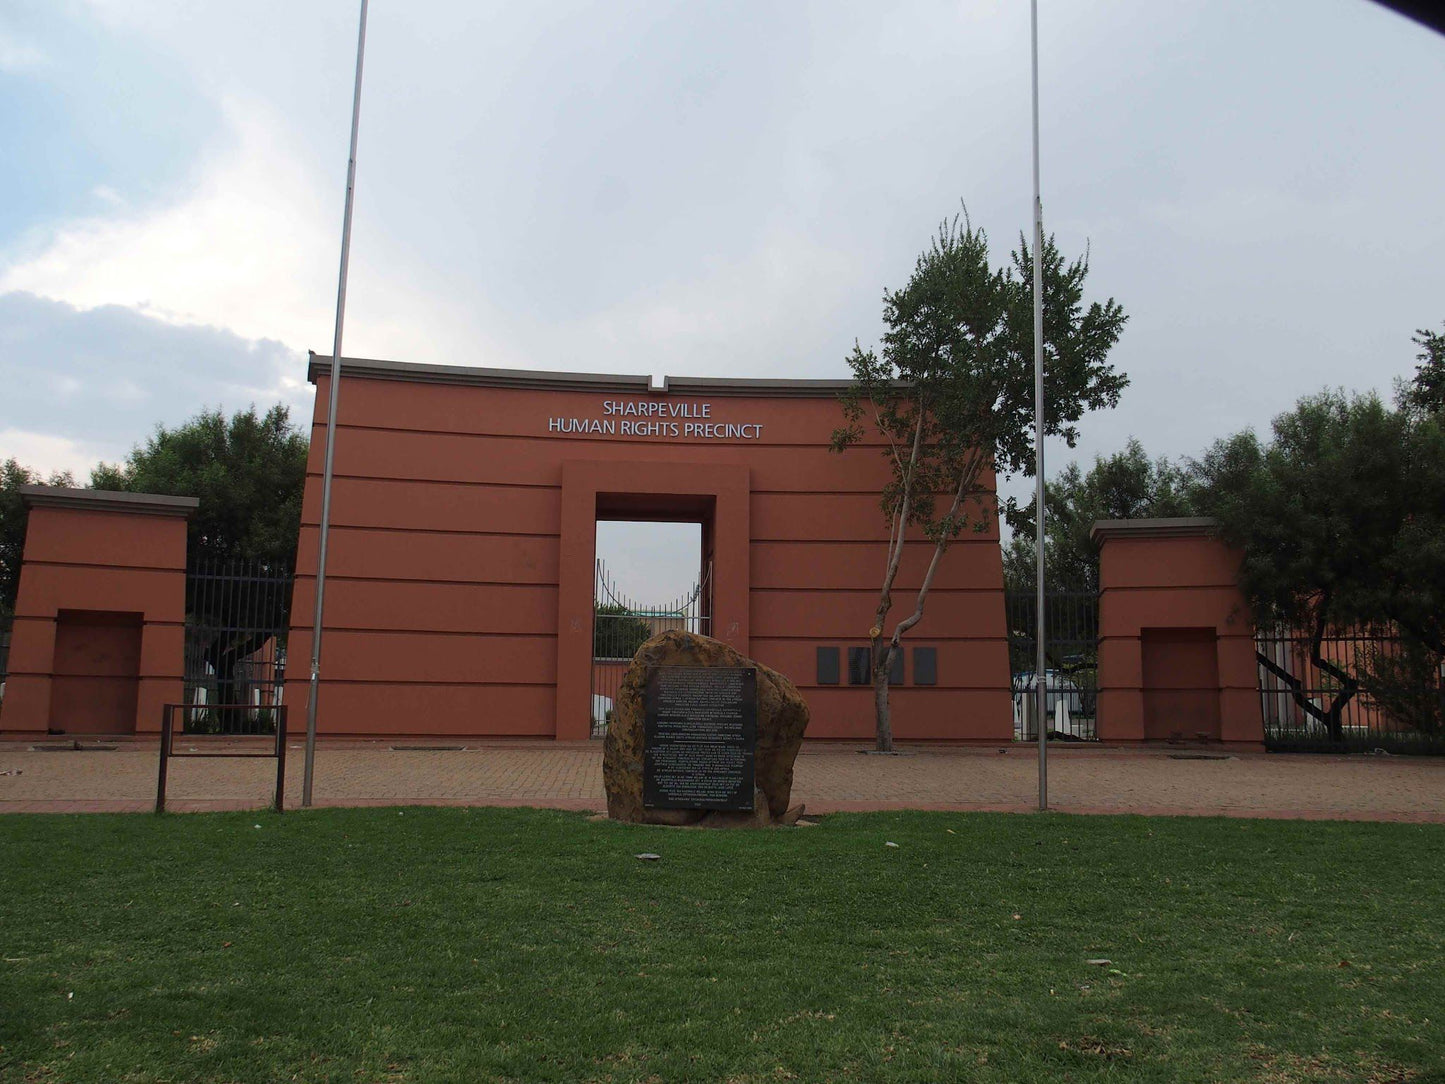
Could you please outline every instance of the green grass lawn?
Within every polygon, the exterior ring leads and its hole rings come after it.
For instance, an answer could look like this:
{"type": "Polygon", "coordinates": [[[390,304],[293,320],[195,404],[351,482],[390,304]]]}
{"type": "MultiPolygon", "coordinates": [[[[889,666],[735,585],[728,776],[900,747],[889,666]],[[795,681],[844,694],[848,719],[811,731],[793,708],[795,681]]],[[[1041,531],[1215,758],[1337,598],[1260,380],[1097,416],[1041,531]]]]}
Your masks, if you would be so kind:
{"type": "Polygon", "coordinates": [[[1445,827],[1189,819],[900,813],[828,817],[815,828],[711,833],[594,823],[577,814],[525,810],[393,809],[165,816],[9,816],[0,818],[0,1079],[12,1081],[1040,1081],[1073,1080],[1445,1081],[1445,827]]]}

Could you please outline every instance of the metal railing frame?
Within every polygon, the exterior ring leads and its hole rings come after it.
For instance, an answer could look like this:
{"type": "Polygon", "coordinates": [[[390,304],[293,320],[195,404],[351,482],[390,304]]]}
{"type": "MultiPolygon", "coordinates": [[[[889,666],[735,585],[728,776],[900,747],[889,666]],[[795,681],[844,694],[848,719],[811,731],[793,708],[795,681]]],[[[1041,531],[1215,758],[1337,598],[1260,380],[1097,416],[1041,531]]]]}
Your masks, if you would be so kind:
{"type": "MultiPolygon", "coordinates": [[[[191,710],[185,704],[165,704],[162,710],[161,739],[155,813],[165,812],[169,760],[174,759],[276,759],[276,780],[273,808],[279,813],[284,811],[284,791],[287,727],[287,707],[281,704],[275,708],[276,724],[272,752],[207,752],[176,751],[173,746],[175,734],[174,718],[176,712],[191,710]]],[[[210,710],[249,710],[249,705],[215,705],[210,710]]]]}

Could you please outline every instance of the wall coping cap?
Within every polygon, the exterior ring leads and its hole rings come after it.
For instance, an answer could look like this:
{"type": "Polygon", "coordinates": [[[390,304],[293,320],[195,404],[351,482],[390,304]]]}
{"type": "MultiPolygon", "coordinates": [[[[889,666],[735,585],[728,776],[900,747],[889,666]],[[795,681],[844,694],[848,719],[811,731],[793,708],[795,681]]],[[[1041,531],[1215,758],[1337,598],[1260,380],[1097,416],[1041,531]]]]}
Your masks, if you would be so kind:
{"type": "Polygon", "coordinates": [[[1089,536],[1096,545],[1108,539],[1116,538],[1201,537],[1215,534],[1220,526],[1219,521],[1212,517],[1169,517],[1095,521],[1089,536]]]}
{"type": "Polygon", "coordinates": [[[192,497],[32,485],[21,485],[18,490],[26,507],[50,507],[150,515],[190,517],[199,506],[199,499],[192,497]]]}
{"type": "MultiPolygon", "coordinates": [[[[664,377],[661,387],[653,384],[650,376],[507,369],[414,363],[344,357],[340,358],[342,377],[556,391],[612,392],[631,395],[670,394],[724,396],[833,398],[853,385],[851,380],[743,378],[664,377]]],[[[309,351],[308,381],[316,385],[320,376],[328,375],[333,357],[309,351]]]]}

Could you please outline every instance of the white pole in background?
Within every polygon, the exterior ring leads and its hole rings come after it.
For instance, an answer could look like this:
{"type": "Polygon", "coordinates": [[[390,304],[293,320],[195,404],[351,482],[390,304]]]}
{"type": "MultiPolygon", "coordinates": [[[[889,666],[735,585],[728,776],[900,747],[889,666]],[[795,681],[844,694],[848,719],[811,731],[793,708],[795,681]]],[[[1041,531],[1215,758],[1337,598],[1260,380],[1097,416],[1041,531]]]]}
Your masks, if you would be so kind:
{"type": "Polygon", "coordinates": [[[1031,0],[1032,110],[1034,236],[1033,271],[1036,479],[1036,641],[1035,686],[1038,751],[1038,806],[1041,811],[1048,809],[1047,786],[1047,682],[1045,628],[1045,549],[1044,422],[1042,285],[1042,249],[1043,239],[1040,182],[1038,64],[1038,0],[1031,0]]]}
{"type": "Polygon", "coordinates": [[[312,801],[325,579],[327,561],[336,422],[338,406],[343,330],[351,229],[368,0],[361,0],[353,105],[344,210],[337,304],[329,383],[329,396],[324,464],[308,705],[302,807],[310,807],[312,801]]]}

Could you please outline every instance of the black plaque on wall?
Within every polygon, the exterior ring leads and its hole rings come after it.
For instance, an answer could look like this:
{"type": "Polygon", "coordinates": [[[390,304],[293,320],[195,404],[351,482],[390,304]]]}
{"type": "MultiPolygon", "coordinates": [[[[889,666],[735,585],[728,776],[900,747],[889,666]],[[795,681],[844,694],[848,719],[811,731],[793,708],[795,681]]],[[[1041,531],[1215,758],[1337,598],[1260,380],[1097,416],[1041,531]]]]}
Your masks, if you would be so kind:
{"type": "Polygon", "coordinates": [[[646,808],[751,811],[754,803],[754,768],[757,722],[756,669],[750,668],[663,666],[650,670],[644,696],[644,750],[643,801],[646,808]]]}
{"type": "Polygon", "coordinates": [[[913,652],[914,676],[914,684],[918,686],[932,686],[937,684],[937,649],[933,647],[914,647],[913,652]]]}

